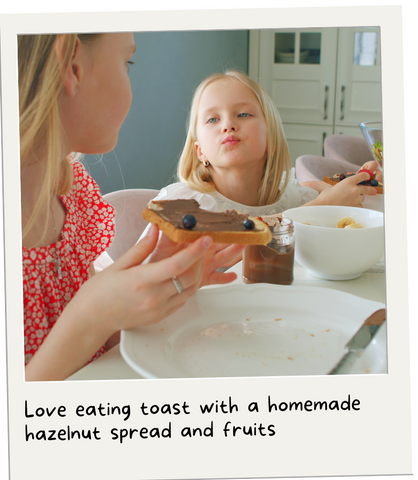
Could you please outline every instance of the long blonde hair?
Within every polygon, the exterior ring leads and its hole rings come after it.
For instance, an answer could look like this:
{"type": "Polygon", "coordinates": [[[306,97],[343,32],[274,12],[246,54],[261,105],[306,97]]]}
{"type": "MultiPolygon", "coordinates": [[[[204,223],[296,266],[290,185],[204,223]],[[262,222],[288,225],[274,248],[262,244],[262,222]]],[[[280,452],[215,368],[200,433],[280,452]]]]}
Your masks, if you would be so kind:
{"type": "MultiPolygon", "coordinates": [[[[53,195],[62,195],[68,192],[72,184],[72,170],[67,158],[63,157],[62,134],[58,105],[58,99],[63,90],[63,77],[70,64],[75,50],[77,34],[65,34],[63,35],[19,35],[18,40],[19,107],[20,121],[20,152],[21,172],[28,166],[29,160],[37,159],[42,165],[45,173],[40,193],[29,215],[29,219],[22,234],[24,238],[33,226],[46,206],[47,216],[46,224],[49,218],[50,204],[53,195]],[[61,41],[59,58],[56,51],[56,43],[59,37],[61,41]]],[[[98,35],[78,35],[81,41],[92,40],[98,35]]]]}
{"type": "Polygon", "coordinates": [[[203,80],[195,91],[193,98],[189,115],[186,141],[178,165],[177,176],[180,181],[187,183],[194,189],[203,193],[207,193],[216,189],[209,167],[205,167],[198,159],[194,144],[198,140],[196,130],[199,104],[201,96],[206,87],[217,80],[228,78],[242,82],[255,94],[259,102],[266,121],[267,129],[267,148],[268,152],[263,174],[255,200],[257,205],[268,205],[276,202],[281,196],[288,182],[291,165],[290,155],[280,116],[271,98],[260,85],[245,74],[236,70],[228,70],[223,73],[216,73],[203,80]]]}

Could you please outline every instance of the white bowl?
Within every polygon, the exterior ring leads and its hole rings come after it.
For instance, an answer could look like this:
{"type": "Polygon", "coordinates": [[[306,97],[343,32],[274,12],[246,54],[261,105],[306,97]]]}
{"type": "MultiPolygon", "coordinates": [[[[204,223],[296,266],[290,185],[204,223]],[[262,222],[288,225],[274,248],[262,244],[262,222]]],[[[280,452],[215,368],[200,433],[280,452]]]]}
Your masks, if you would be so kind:
{"type": "Polygon", "coordinates": [[[293,220],[295,235],[295,260],[307,269],[310,274],[323,279],[332,280],[347,280],[356,278],[377,263],[381,258],[384,252],[384,241],[383,212],[361,208],[336,206],[303,206],[285,211],[282,215],[293,220]],[[350,229],[336,228],[337,222],[347,216],[352,217],[356,222],[364,224],[364,228],[356,229],[350,229]]]}

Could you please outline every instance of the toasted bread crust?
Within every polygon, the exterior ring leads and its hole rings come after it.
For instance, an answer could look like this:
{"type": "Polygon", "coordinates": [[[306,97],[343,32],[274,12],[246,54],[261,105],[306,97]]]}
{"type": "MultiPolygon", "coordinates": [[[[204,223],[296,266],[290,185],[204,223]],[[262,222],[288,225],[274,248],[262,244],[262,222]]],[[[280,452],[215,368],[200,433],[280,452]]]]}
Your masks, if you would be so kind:
{"type": "Polygon", "coordinates": [[[175,242],[184,243],[190,243],[203,236],[210,236],[215,243],[264,245],[270,242],[272,237],[270,229],[265,223],[258,219],[251,217],[247,217],[253,221],[258,231],[249,230],[240,232],[228,231],[200,231],[177,228],[171,223],[163,219],[156,211],[148,207],[143,212],[143,218],[156,225],[170,238],[175,242]]]}
{"type": "MultiPolygon", "coordinates": [[[[335,185],[339,182],[327,176],[324,177],[324,182],[331,185],[335,185]]],[[[377,186],[372,188],[376,189],[377,193],[379,194],[383,194],[383,187],[377,186]]],[[[364,185],[367,186],[371,186],[369,185],[364,185]]]]}

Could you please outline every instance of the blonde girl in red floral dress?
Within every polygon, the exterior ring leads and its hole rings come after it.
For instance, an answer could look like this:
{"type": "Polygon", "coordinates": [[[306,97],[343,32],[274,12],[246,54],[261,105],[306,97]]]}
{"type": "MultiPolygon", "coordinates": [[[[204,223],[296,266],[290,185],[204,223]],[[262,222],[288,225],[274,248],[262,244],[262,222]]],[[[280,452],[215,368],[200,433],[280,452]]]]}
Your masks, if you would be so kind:
{"type": "MultiPolygon", "coordinates": [[[[73,184],[69,192],[60,198],[67,211],[66,217],[60,240],[49,245],[22,249],[23,263],[24,314],[25,320],[24,330],[25,364],[30,361],[60,315],[65,304],[70,301],[79,288],[89,277],[90,264],[112,243],[114,236],[114,224],[115,210],[101,196],[97,185],[81,164],[73,159],[69,159],[73,170],[73,184]]],[[[103,345],[93,358],[100,356],[106,350],[103,345]]]]}
{"type": "Polygon", "coordinates": [[[128,70],[135,47],[133,33],[113,33],[85,35],[21,35],[18,39],[20,125],[23,290],[24,296],[24,348],[26,380],[61,380],[72,374],[117,341],[118,331],[157,322],[179,309],[201,286],[214,283],[228,283],[237,277],[232,273],[222,274],[216,270],[241,252],[242,246],[213,246],[210,237],[202,237],[187,248],[173,243],[153,226],[145,238],[114,263],[98,274],[94,274],[93,262],[110,244],[114,237],[114,209],[101,198],[98,186],[71,152],[98,154],[112,150],[117,142],[119,130],[129,110],[132,97],[128,70]],[[172,278],[176,276],[182,287],[182,292],[178,293],[172,278]]]}

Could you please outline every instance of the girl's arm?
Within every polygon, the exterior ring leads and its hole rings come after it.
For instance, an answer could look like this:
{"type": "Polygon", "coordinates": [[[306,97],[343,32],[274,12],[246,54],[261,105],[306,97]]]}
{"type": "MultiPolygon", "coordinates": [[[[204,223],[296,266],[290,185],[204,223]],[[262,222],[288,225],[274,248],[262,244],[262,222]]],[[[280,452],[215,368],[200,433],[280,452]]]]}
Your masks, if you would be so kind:
{"type": "Polygon", "coordinates": [[[26,380],[63,380],[85,365],[89,360],[112,335],[120,330],[156,323],[179,309],[196,291],[202,280],[202,258],[212,244],[210,237],[202,237],[186,248],[171,257],[145,265],[140,265],[152,252],[157,244],[158,234],[156,227],[152,227],[147,237],[132,248],[114,264],[89,279],[80,289],[64,310],[38,351],[26,367],[26,380]],[[174,275],[178,277],[184,289],[179,295],[171,280],[174,275]]]}
{"type": "Polygon", "coordinates": [[[322,181],[307,181],[300,184],[303,186],[309,187],[315,190],[319,193],[320,193],[327,188],[331,187],[332,186],[322,181]]]}
{"type": "MultiPolygon", "coordinates": [[[[307,181],[301,183],[302,186],[306,186],[312,188],[320,193],[324,190],[332,186],[322,181],[307,181]]],[[[371,171],[375,174],[375,179],[382,183],[382,173],[378,169],[378,165],[376,161],[371,161],[364,164],[359,170],[363,169],[363,168],[367,169],[371,171]]]]}
{"type": "MultiPolygon", "coordinates": [[[[107,351],[111,349],[113,347],[120,343],[120,331],[117,331],[106,341],[105,346],[105,350],[107,351]]],[[[96,272],[95,267],[93,263],[90,266],[90,279],[96,272]]]]}
{"type": "Polygon", "coordinates": [[[307,203],[304,205],[335,205],[361,207],[366,195],[374,195],[378,192],[374,188],[363,185],[357,185],[361,182],[369,179],[369,173],[364,172],[346,178],[330,188],[324,189],[315,200],[307,203]]]}

